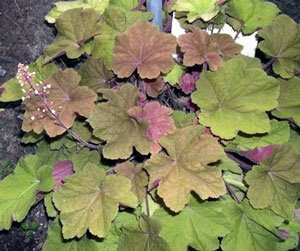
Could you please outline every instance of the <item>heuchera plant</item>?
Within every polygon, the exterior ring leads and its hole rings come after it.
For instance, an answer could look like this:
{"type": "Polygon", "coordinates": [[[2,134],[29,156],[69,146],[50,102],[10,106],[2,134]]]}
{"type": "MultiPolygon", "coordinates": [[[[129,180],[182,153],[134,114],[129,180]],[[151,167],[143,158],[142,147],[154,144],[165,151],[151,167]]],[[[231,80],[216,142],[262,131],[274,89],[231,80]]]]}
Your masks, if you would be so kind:
{"type": "Polygon", "coordinates": [[[144,1],[132,0],[79,0],[57,3],[46,17],[47,22],[56,24],[57,38],[46,47],[42,56],[28,66],[19,63],[17,76],[1,86],[0,102],[21,100],[25,111],[22,126],[24,143],[37,144],[36,153],[21,158],[14,171],[0,182],[0,230],[9,230],[13,221],[22,222],[32,206],[43,200],[49,219],[48,236],[43,251],[64,250],[116,250],[183,251],[187,250],[262,251],[284,251],[297,247],[300,228],[299,216],[300,180],[300,78],[300,25],[281,13],[275,4],[262,0],[195,1],[189,0],[165,1],[164,10],[166,24],[174,12],[187,32],[178,38],[167,32],[167,25],[164,32],[150,22],[154,15],[146,11],[144,1]],[[259,59],[241,55],[242,46],[235,41],[239,34],[249,35],[258,30],[259,43],[258,48],[264,55],[263,63],[259,59]],[[56,61],[63,55],[77,60],[76,68],[67,68],[56,61]],[[238,33],[233,38],[227,34],[208,32],[222,28],[224,24],[229,24],[238,33]]]}

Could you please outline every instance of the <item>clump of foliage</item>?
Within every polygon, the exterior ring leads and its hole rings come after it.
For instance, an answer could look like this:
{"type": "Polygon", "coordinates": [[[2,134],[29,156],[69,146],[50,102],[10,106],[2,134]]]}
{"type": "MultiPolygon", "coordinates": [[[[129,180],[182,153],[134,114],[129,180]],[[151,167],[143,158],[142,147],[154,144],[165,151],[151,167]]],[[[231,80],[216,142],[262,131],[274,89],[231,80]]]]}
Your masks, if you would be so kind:
{"type": "Polygon", "coordinates": [[[50,220],[48,236],[42,250],[122,250],[183,251],[191,248],[197,250],[252,251],[287,250],[297,247],[300,228],[299,208],[300,184],[300,80],[297,76],[300,71],[300,26],[287,16],[280,14],[276,5],[262,0],[195,1],[189,0],[165,1],[165,18],[175,11],[187,33],[177,39],[170,33],[161,31],[151,23],[152,16],[138,0],[78,0],[69,2],[58,2],[46,17],[47,21],[56,25],[57,37],[44,51],[44,55],[28,66],[19,63],[17,76],[3,85],[0,101],[5,102],[21,100],[25,111],[22,126],[24,133],[23,144],[37,144],[37,153],[21,158],[14,171],[0,182],[0,230],[9,229],[13,221],[22,222],[33,205],[43,200],[50,220]],[[237,32],[246,35],[257,31],[260,38],[258,47],[269,61],[264,64],[258,59],[241,55],[242,46],[227,34],[206,32],[211,28],[221,28],[225,23],[230,24],[237,32]],[[68,68],[57,60],[65,54],[76,68],[68,68]]]}

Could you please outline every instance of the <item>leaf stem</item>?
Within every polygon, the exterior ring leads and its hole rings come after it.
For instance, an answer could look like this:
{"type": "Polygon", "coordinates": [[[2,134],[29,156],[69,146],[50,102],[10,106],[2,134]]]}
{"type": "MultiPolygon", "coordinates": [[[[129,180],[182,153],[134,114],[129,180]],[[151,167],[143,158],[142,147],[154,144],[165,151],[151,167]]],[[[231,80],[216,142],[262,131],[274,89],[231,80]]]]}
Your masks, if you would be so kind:
{"type": "Polygon", "coordinates": [[[270,58],[272,59],[270,60],[266,63],[262,65],[262,69],[265,70],[267,70],[276,60],[276,58],[272,57],[274,58],[270,58]]]}
{"type": "Polygon", "coordinates": [[[175,109],[176,110],[180,109],[179,108],[179,107],[174,97],[174,95],[171,89],[170,88],[170,87],[167,83],[166,87],[167,85],[167,91],[171,100],[172,104],[172,105],[175,109]]]}
{"type": "Polygon", "coordinates": [[[225,182],[225,184],[226,188],[230,195],[237,203],[241,203],[241,202],[236,195],[234,190],[232,189],[231,185],[225,182]]]}
{"type": "Polygon", "coordinates": [[[234,40],[236,40],[240,34],[241,32],[241,27],[237,32],[234,38],[234,40]]]}
{"type": "Polygon", "coordinates": [[[150,210],[149,206],[148,193],[148,187],[146,191],[145,199],[146,213],[148,218],[150,218],[150,210]]]}
{"type": "Polygon", "coordinates": [[[64,128],[72,137],[73,138],[84,146],[85,146],[91,149],[95,149],[99,150],[99,146],[89,143],[82,139],[79,135],[69,128],[63,123],[59,117],[50,107],[46,98],[45,93],[42,93],[38,90],[36,88],[31,82],[29,78],[25,76],[26,81],[32,90],[34,91],[41,101],[44,107],[51,116],[50,117],[54,118],[54,123],[55,123],[64,128]]]}

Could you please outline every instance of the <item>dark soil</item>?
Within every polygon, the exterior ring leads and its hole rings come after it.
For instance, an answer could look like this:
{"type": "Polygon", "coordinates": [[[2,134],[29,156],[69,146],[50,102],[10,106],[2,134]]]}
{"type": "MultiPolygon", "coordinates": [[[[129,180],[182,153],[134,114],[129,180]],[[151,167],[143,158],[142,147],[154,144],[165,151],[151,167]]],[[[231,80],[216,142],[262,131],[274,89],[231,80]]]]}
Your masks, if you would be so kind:
{"type": "MultiPolygon", "coordinates": [[[[19,62],[24,63],[29,63],[35,60],[42,52],[43,47],[54,39],[54,28],[46,25],[44,21],[44,17],[51,8],[51,4],[57,0],[0,0],[0,85],[15,75],[16,71],[16,67],[19,62]]],[[[5,111],[0,111],[0,166],[6,159],[12,162],[3,170],[0,169],[0,180],[12,171],[19,158],[34,151],[33,147],[21,145],[20,140],[22,133],[20,129],[22,116],[22,110],[18,103],[0,104],[0,110],[2,107],[5,111]]],[[[36,222],[40,225],[36,231],[24,231],[19,224],[14,223],[10,231],[2,231],[0,234],[0,251],[24,251],[41,250],[44,241],[46,237],[47,221],[43,205],[40,203],[31,210],[25,221],[29,223],[36,222]]],[[[292,17],[298,22],[300,21],[300,4],[299,0],[270,0],[278,5],[281,10],[292,17]]]]}
{"type": "MultiPolygon", "coordinates": [[[[56,0],[0,0],[0,82],[1,84],[14,76],[16,72],[16,67],[19,62],[24,63],[29,63],[35,60],[42,52],[43,47],[54,39],[54,29],[46,25],[44,21],[44,17],[51,8],[51,4],[56,0]],[[1,77],[1,70],[3,70],[7,73],[1,77]]],[[[0,108],[6,109],[0,112],[0,165],[6,160],[12,163],[3,170],[0,170],[0,179],[10,173],[13,169],[19,158],[33,151],[33,147],[26,147],[20,143],[22,133],[20,129],[22,116],[22,111],[18,103],[11,104],[0,104],[0,108]]],[[[10,231],[2,231],[0,234],[0,251],[26,251],[41,250],[43,244],[46,237],[47,225],[47,221],[42,202],[31,210],[25,221],[29,223],[37,222],[39,225],[38,229],[33,231],[26,231],[21,228],[19,224],[14,223],[10,231]]]]}

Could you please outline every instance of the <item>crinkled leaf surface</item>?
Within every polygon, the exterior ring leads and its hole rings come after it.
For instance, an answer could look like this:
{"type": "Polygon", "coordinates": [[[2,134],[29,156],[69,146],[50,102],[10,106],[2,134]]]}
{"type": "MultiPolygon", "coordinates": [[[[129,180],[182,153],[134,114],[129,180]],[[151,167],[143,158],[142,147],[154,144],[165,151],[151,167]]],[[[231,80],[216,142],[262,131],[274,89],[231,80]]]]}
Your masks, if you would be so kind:
{"type": "Polygon", "coordinates": [[[168,244],[164,239],[160,237],[160,223],[156,220],[147,218],[146,216],[142,216],[138,226],[132,226],[126,227],[126,226],[122,228],[122,234],[120,238],[119,246],[118,247],[118,251],[130,250],[133,251],[142,251],[140,250],[147,251],[170,251],[168,244]]]}
{"type": "Polygon", "coordinates": [[[260,133],[264,133],[270,131],[270,124],[268,116],[265,112],[275,108],[278,104],[277,99],[279,95],[279,84],[277,80],[266,75],[264,71],[251,65],[242,57],[238,57],[225,62],[224,67],[215,72],[205,72],[197,82],[197,91],[192,94],[192,101],[198,105],[201,109],[199,117],[201,123],[206,126],[210,127],[213,133],[223,138],[229,139],[235,137],[238,131],[241,131],[249,134],[260,133]]]}
{"type": "Polygon", "coordinates": [[[64,1],[61,1],[54,3],[54,6],[51,10],[45,17],[46,21],[51,24],[56,22],[56,20],[61,14],[62,13],[68,10],[78,8],[90,8],[92,7],[87,4],[83,2],[85,1],[70,1],[66,2],[64,1]]]}
{"type": "Polygon", "coordinates": [[[162,147],[166,149],[168,155],[162,152],[152,155],[150,159],[146,162],[144,167],[148,172],[150,176],[150,185],[156,180],[160,180],[158,188],[158,194],[164,201],[167,206],[174,212],[179,212],[188,203],[191,191],[195,192],[203,199],[207,199],[208,197],[217,198],[225,193],[225,185],[220,172],[216,167],[209,166],[208,164],[215,162],[224,157],[224,152],[222,148],[212,136],[207,134],[202,134],[203,130],[200,126],[191,126],[180,129],[177,129],[175,133],[164,137],[159,141],[162,147]]]}
{"type": "Polygon", "coordinates": [[[197,64],[200,65],[204,63],[208,64],[211,70],[215,71],[223,65],[222,57],[224,56],[233,57],[239,54],[243,46],[235,43],[233,39],[229,35],[225,34],[219,34],[209,35],[206,31],[199,28],[193,28],[192,32],[179,36],[178,43],[181,49],[184,53],[183,64],[186,66],[193,66],[197,64]]]}
{"type": "Polygon", "coordinates": [[[114,76],[112,72],[106,68],[103,61],[90,57],[82,66],[80,69],[79,73],[81,77],[80,85],[87,86],[96,92],[101,88],[109,87],[108,86],[108,80],[112,78],[114,76]]]}
{"type": "Polygon", "coordinates": [[[197,72],[193,72],[191,73],[187,73],[183,75],[180,81],[179,86],[184,93],[188,95],[195,91],[196,87],[196,82],[199,78],[199,73],[197,72]]]}
{"type": "Polygon", "coordinates": [[[148,96],[155,98],[157,98],[162,91],[164,90],[165,86],[165,82],[164,82],[162,77],[158,77],[157,79],[151,79],[143,80],[145,90],[148,96]]]}
{"type": "Polygon", "coordinates": [[[103,19],[100,25],[100,30],[101,30],[100,34],[95,37],[93,44],[92,54],[94,57],[103,59],[105,64],[108,69],[112,69],[112,56],[115,44],[115,37],[119,34],[123,32],[132,25],[139,21],[147,21],[152,18],[152,14],[147,12],[133,11],[129,11],[119,7],[111,6],[104,12],[103,19]]]}
{"type": "Polygon", "coordinates": [[[274,19],[280,11],[276,5],[268,1],[262,0],[251,0],[245,1],[235,0],[231,0],[228,7],[227,12],[229,15],[237,19],[241,24],[241,28],[244,34],[248,34],[253,33],[256,29],[264,27],[270,25],[274,19]]]}
{"type": "Polygon", "coordinates": [[[54,185],[54,179],[51,174],[52,170],[52,167],[48,165],[43,165],[41,159],[36,156],[30,155],[19,161],[13,173],[0,181],[0,230],[11,228],[12,221],[16,221],[20,222],[24,219],[32,205],[36,202],[36,195],[38,191],[50,192],[54,185]]]}
{"type": "Polygon", "coordinates": [[[187,17],[187,21],[192,22],[196,20],[194,19],[200,18],[204,20],[204,21],[208,21],[212,19],[215,15],[216,16],[220,9],[215,0],[201,0],[201,3],[197,0],[177,0],[174,5],[173,8],[174,10],[179,11],[188,12],[187,17]]]}
{"type": "Polygon", "coordinates": [[[188,250],[188,246],[192,247],[197,250],[214,250],[218,249],[219,245],[218,237],[224,236],[230,232],[228,227],[229,223],[223,211],[223,203],[219,202],[213,202],[199,203],[196,199],[192,198],[189,203],[179,214],[173,215],[170,214],[162,208],[155,211],[153,218],[158,219],[161,224],[161,235],[168,243],[172,251],[177,251],[188,250]]]}
{"type": "Polygon", "coordinates": [[[286,218],[291,217],[294,213],[295,205],[297,198],[297,193],[299,192],[300,178],[300,154],[298,150],[290,146],[280,146],[282,147],[277,147],[272,156],[262,162],[259,166],[255,166],[250,172],[248,172],[245,179],[249,185],[249,187],[247,195],[253,208],[265,208],[270,206],[274,212],[286,218]]]}
{"type": "MultiPolygon", "coordinates": [[[[77,72],[72,69],[66,69],[66,70],[55,73],[46,81],[47,85],[51,85],[51,88],[49,92],[46,96],[52,110],[54,110],[59,117],[61,122],[68,128],[72,126],[77,113],[78,114],[85,117],[89,117],[94,111],[95,106],[94,102],[97,98],[96,94],[86,86],[79,86],[80,77],[77,72]]],[[[25,101],[25,111],[22,127],[23,130],[27,132],[32,130],[36,133],[41,133],[43,128],[50,137],[54,137],[63,133],[67,130],[63,127],[55,123],[55,119],[53,115],[46,111],[45,113],[42,112],[45,108],[40,98],[36,96],[33,96],[25,101]],[[30,119],[34,116],[34,120],[30,119]]]]}
{"type": "Polygon", "coordinates": [[[100,32],[99,25],[99,16],[95,10],[89,8],[89,9],[76,8],[74,9],[68,10],[61,14],[57,20],[55,26],[57,30],[58,34],[56,38],[53,43],[44,48],[44,52],[46,56],[45,61],[47,62],[57,57],[66,53],[69,58],[77,58],[81,55],[86,51],[85,43],[100,32]]]}
{"type": "Polygon", "coordinates": [[[81,237],[88,230],[94,235],[101,237],[105,237],[111,225],[111,221],[117,216],[119,202],[126,206],[137,207],[137,197],[130,191],[131,183],[129,179],[119,176],[112,175],[106,176],[105,171],[94,165],[89,165],[82,170],[67,178],[65,183],[60,187],[58,191],[54,193],[53,200],[56,207],[60,212],[60,218],[63,225],[63,234],[64,238],[81,237]]]}
{"type": "Polygon", "coordinates": [[[126,32],[117,36],[115,42],[115,46],[113,60],[113,70],[120,78],[129,77],[136,69],[141,78],[150,78],[148,79],[157,78],[160,74],[160,72],[166,73],[170,71],[175,63],[171,55],[176,52],[176,39],[173,35],[160,32],[158,28],[151,24],[146,22],[138,22],[130,27],[126,32]]]}
{"type": "Polygon", "coordinates": [[[147,120],[148,125],[148,129],[147,127],[146,135],[152,142],[151,149],[151,153],[155,153],[160,152],[161,148],[158,142],[160,138],[166,135],[171,134],[175,132],[175,125],[173,120],[171,116],[173,110],[163,105],[156,101],[152,101],[145,104],[144,107],[137,106],[132,108],[128,110],[128,113],[133,116],[139,121],[147,120]]]}
{"type": "Polygon", "coordinates": [[[75,172],[77,172],[83,169],[86,165],[90,163],[95,165],[99,165],[100,160],[100,156],[99,152],[95,151],[92,151],[86,148],[83,148],[79,151],[78,151],[71,156],[71,160],[73,164],[75,172]]]}
{"type": "Polygon", "coordinates": [[[43,246],[43,251],[95,251],[99,251],[99,249],[97,245],[97,241],[92,239],[87,239],[86,235],[80,239],[66,240],[63,238],[62,233],[62,229],[60,224],[58,220],[56,219],[55,221],[51,222],[47,233],[47,238],[43,246]]]}
{"type": "Polygon", "coordinates": [[[173,111],[172,116],[175,124],[177,128],[180,128],[188,126],[193,124],[193,122],[196,118],[195,114],[193,113],[186,113],[182,111],[173,111]]]}
{"type": "Polygon", "coordinates": [[[143,202],[145,198],[146,192],[146,186],[148,183],[148,177],[144,170],[143,170],[141,166],[135,166],[133,163],[129,162],[125,162],[121,164],[118,164],[114,169],[117,174],[118,175],[123,176],[131,180],[131,191],[137,196],[139,203],[143,202]]]}
{"type": "Polygon", "coordinates": [[[139,2],[139,0],[110,0],[110,4],[111,4],[115,6],[120,7],[126,10],[131,10],[137,7],[137,6],[139,2]]]}
{"type": "Polygon", "coordinates": [[[150,147],[151,141],[146,138],[147,122],[139,122],[126,112],[135,105],[139,96],[139,92],[137,88],[130,84],[124,84],[118,89],[114,89],[100,90],[104,97],[108,102],[101,103],[97,105],[94,115],[88,120],[94,130],[93,134],[98,137],[106,141],[106,144],[103,149],[103,156],[110,159],[119,159],[117,158],[125,159],[130,156],[134,147],[142,154],[147,155],[150,151],[150,147]]]}
{"type": "Polygon", "coordinates": [[[253,209],[249,203],[248,200],[244,200],[240,205],[232,201],[224,203],[224,211],[227,215],[230,224],[227,226],[230,227],[231,231],[228,235],[223,238],[221,246],[224,251],[242,250],[253,251],[264,251],[277,250],[277,246],[281,240],[275,235],[275,228],[282,223],[283,219],[274,214],[270,209],[257,210],[253,209]]]}
{"type": "Polygon", "coordinates": [[[295,121],[298,126],[300,126],[300,78],[296,77],[295,77],[287,81],[281,80],[280,91],[280,95],[278,101],[278,107],[271,113],[275,116],[281,118],[289,119],[291,118],[295,121]]]}
{"type": "Polygon", "coordinates": [[[184,67],[180,66],[181,65],[176,64],[169,73],[168,72],[166,76],[164,76],[164,81],[169,83],[170,85],[174,86],[179,83],[180,79],[184,72],[184,67]]]}
{"type": "Polygon", "coordinates": [[[257,34],[265,40],[261,41],[258,46],[260,50],[261,50],[268,55],[277,59],[273,65],[274,72],[278,74],[283,78],[291,78],[294,74],[294,70],[300,67],[300,25],[296,23],[293,19],[285,15],[279,15],[270,26],[263,29],[257,34]]]}
{"type": "Polygon", "coordinates": [[[270,132],[266,134],[256,135],[254,136],[242,134],[237,135],[225,148],[230,149],[236,151],[244,151],[251,150],[258,147],[264,147],[273,144],[283,144],[287,142],[288,142],[290,135],[290,128],[288,123],[283,121],[271,120],[270,124],[271,126],[270,132]]]}
{"type": "Polygon", "coordinates": [[[229,171],[236,174],[242,174],[242,170],[237,163],[228,157],[226,156],[227,157],[223,158],[218,166],[219,169],[225,171],[229,171]]]}

